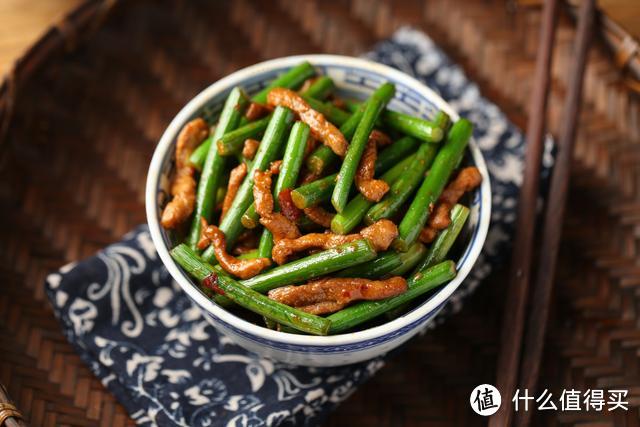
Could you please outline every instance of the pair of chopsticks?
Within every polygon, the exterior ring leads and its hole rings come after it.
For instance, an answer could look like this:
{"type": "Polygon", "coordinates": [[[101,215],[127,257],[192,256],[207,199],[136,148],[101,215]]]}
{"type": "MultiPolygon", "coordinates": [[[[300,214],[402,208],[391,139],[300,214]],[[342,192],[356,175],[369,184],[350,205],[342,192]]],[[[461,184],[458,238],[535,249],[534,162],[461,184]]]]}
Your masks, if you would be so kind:
{"type": "MultiPolygon", "coordinates": [[[[497,387],[502,396],[502,406],[490,420],[489,427],[506,427],[512,424],[512,400],[517,384],[534,394],[537,383],[543,351],[545,335],[567,194],[569,179],[571,156],[574,144],[582,91],[582,83],[595,12],[595,0],[581,0],[573,62],[571,66],[569,84],[564,110],[564,120],[558,142],[558,148],[544,218],[541,249],[526,332],[524,357],[520,361],[530,283],[542,154],[544,147],[545,115],[550,78],[550,68],[558,10],[558,0],[545,0],[544,5],[542,26],[535,70],[531,106],[527,128],[527,145],[524,176],[518,208],[517,232],[512,255],[508,291],[503,320],[497,375],[497,387]]],[[[529,426],[532,411],[518,411],[516,419],[517,426],[529,426]]]]}

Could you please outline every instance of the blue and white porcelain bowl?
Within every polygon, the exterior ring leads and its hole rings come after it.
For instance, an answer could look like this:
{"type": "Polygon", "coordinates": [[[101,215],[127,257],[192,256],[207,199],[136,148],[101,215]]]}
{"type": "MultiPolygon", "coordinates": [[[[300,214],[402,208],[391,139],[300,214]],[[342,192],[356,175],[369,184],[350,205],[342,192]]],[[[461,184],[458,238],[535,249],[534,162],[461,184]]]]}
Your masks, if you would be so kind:
{"type": "Polygon", "coordinates": [[[173,154],[176,137],[185,123],[204,112],[214,114],[219,111],[229,91],[235,86],[241,86],[250,93],[256,92],[281,73],[305,60],[316,66],[321,73],[331,77],[338,88],[338,93],[346,97],[364,99],[384,80],[396,84],[396,95],[389,105],[390,109],[426,118],[433,117],[438,110],[444,110],[455,120],[459,116],[443,99],[417,80],[395,69],[366,60],[349,57],[329,55],[302,55],[270,60],[238,71],[209,86],[189,102],[172,121],[164,133],[154,153],[148,174],[146,189],[146,204],[147,218],[152,238],[160,257],[170,273],[180,286],[201,308],[216,328],[245,348],[266,357],[287,363],[311,366],[339,366],[367,360],[386,353],[402,344],[424,329],[444,306],[469,273],[481,251],[488,231],[491,203],[489,176],[481,153],[473,139],[469,145],[468,163],[475,165],[483,176],[483,183],[471,198],[471,212],[465,235],[466,242],[457,261],[458,274],[456,278],[427,297],[424,302],[406,314],[392,321],[361,331],[325,337],[291,334],[272,330],[249,322],[219,307],[206,296],[192,279],[174,262],[169,253],[172,243],[158,221],[169,185],[169,175],[173,167],[173,154]]]}

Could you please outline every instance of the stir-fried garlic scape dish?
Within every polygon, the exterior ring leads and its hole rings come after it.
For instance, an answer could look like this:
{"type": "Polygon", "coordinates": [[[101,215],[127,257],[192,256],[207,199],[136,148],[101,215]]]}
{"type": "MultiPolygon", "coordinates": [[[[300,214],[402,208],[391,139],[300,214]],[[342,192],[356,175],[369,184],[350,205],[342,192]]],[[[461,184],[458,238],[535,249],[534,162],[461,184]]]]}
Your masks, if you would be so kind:
{"type": "Polygon", "coordinates": [[[464,194],[479,186],[482,178],[476,167],[459,168],[473,127],[465,118],[452,124],[447,113],[440,112],[430,121],[385,109],[395,92],[394,84],[383,83],[362,103],[337,98],[331,78],[317,75],[310,63],[302,63],[288,71],[250,99],[239,86],[230,91],[216,124],[197,118],[186,124],[176,140],[175,171],[170,190],[171,198],[162,213],[161,222],[179,244],[170,251],[176,262],[201,284],[202,290],[218,304],[266,327],[293,333],[324,335],[348,332],[375,318],[391,320],[407,311],[422,295],[456,277],[455,263],[447,258],[470,213],[460,202],[464,194]]]}

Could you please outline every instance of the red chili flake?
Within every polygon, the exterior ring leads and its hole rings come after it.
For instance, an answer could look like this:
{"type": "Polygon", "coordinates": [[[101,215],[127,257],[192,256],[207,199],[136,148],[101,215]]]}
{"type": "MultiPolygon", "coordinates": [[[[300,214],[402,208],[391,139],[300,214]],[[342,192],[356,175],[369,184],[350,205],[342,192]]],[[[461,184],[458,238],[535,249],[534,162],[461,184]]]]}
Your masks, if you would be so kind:
{"type": "Polygon", "coordinates": [[[225,294],[224,290],[219,287],[218,277],[216,273],[211,273],[203,279],[202,284],[205,288],[210,290],[216,293],[221,295],[225,295],[225,294]]]}
{"type": "Polygon", "coordinates": [[[278,195],[278,199],[280,206],[281,211],[284,216],[290,220],[294,222],[301,218],[302,214],[302,210],[295,206],[292,200],[291,195],[292,190],[290,188],[286,188],[281,191],[278,195]]]}
{"type": "Polygon", "coordinates": [[[306,158],[309,154],[310,154],[317,148],[319,141],[311,135],[310,134],[306,142],[305,151],[303,156],[306,158]]]}
{"type": "Polygon", "coordinates": [[[334,106],[341,109],[346,109],[347,107],[346,103],[343,99],[335,97],[334,97],[332,101],[334,106]]]}

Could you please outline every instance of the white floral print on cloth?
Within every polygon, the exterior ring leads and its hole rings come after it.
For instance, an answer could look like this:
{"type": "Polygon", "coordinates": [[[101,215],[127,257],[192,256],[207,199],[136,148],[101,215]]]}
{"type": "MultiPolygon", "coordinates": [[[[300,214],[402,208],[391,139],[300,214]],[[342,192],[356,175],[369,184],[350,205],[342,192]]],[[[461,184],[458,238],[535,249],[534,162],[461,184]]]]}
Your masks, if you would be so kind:
{"type": "MultiPolygon", "coordinates": [[[[140,227],[88,260],[66,266],[47,277],[46,290],[65,334],[97,377],[118,399],[137,423],[144,426],[250,426],[317,425],[336,406],[384,365],[382,358],[342,368],[310,368],[290,366],[260,358],[235,345],[211,326],[200,311],[172,280],[156,254],[146,226],[140,227]]],[[[522,173],[524,143],[521,133],[510,124],[496,106],[481,97],[476,86],[421,32],[404,27],[389,40],[379,44],[367,57],[400,69],[421,79],[476,125],[474,134],[486,158],[492,180],[493,200],[492,223],[485,249],[473,271],[452,299],[445,313],[459,308],[463,299],[473,290],[507,251],[515,217],[516,199],[522,173]]],[[[544,161],[547,169],[552,160],[548,152],[544,161]]]]}
{"type": "Polygon", "coordinates": [[[47,277],[47,291],[67,337],[77,348],[82,357],[102,383],[116,395],[139,425],[184,426],[244,426],[317,424],[328,410],[350,395],[356,386],[376,372],[383,364],[381,359],[343,368],[319,369],[290,366],[260,358],[237,346],[216,331],[199,310],[171,279],[154,250],[147,227],[141,226],[124,237],[120,243],[112,245],[92,258],[77,264],[67,266],[47,277]]]}

